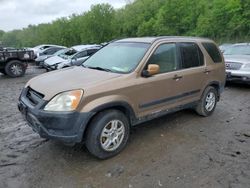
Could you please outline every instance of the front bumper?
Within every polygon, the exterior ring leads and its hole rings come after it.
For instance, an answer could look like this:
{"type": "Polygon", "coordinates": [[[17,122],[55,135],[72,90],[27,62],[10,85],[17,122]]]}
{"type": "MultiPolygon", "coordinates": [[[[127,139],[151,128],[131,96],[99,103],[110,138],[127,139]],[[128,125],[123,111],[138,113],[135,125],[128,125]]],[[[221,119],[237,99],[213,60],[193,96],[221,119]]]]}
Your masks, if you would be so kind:
{"type": "Polygon", "coordinates": [[[43,67],[44,61],[35,60],[35,64],[40,67],[43,67]]]}
{"type": "Polygon", "coordinates": [[[45,63],[43,63],[43,68],[44,68],[48,71],[50,71],[57,70],[57,66],[59,65],[49,65],[45,63]]]}
{"type": "Polygon", "coordinates": [[[226,80],[229,81],[235,82],[250,83],[250,71],[233,70],[226,70],[227,77],[226,80]]]}
{"type": "Polygon", "coordinates": [[[22,114],[24,118],[28,123],[29,126],[43,138],[53,139],[68,143],[78,143],[82,141],[82,137],[84,133],[86,127],[89,121],[93,114],[92,112],[85,113],[75,112],[77,111],[71,112],[52,112],[44,111],[43,108],[47,103],[47,101],[41,100],[41,102],[35,106],[32,105],[27,95],[28,88],[25,88],[21,94],[18,103],[18,109],[22,114]]]}

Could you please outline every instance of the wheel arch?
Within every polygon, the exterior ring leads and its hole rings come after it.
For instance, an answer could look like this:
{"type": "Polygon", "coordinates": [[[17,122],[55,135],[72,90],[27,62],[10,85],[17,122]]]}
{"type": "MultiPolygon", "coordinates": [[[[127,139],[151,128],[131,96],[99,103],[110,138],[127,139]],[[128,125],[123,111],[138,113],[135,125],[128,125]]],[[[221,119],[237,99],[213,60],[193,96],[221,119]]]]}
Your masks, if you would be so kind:
{"type": "Polygon", "coordinates": [[[12,61],[19,61],[20,63],[24,62],[24,61],[18,58],[9,58],[6,60],[6,64],[12,61]]]}
{"type": "Polygon", "coordinates": [[[204,89],[204,90],[208,87],[210,86],[215,88],[217,92],[218,96],[217,97],[217,101],[221,100],[220,99],[220,95],[221,93],[224,89],[224,85],[223,85],[218,81],[213,81],[209,83],[204,89]]]}
{"type": "Polygon", "coordinates": [[[134,112],[132,108],[127,102],[121,101],[118,101],[114,102],[109,102],[101,105],[97,107],[92,110],[91,111],[93,115],[91,116],[85,126],[83,132],[82,139],[83,141],[86,136],[87,131],[91,123],[91,122],[95,116],[102,112],[107,110],[111,110],[111,109],[120,111],[125,114],[125,115],[128,119],[130,126],[132,126],[134,124],[136,117],[134,112]]]}

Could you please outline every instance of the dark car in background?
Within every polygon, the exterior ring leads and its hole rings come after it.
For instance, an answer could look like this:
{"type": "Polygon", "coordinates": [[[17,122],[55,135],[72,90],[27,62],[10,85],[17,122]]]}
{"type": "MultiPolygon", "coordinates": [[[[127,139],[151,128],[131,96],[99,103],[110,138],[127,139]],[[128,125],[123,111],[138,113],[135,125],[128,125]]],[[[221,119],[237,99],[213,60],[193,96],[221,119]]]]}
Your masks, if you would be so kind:
{"type": "Polygon", "coordinates": [[[34,52],[31,50],[8,48],[3,48],[1,49],[0,50],[0,73],[7,75],[11,77],[19,77],[24,75],[26,71],[28,64],[28,62],[33,62],[34,60],[34,52]]]}
{"type": "Polygon", "coordinates": [[[240,82],[242,82],[250,84],[250,43],[237,43],[239,44],[235,44],[225,50],[224,55],[225,60],[227,77],[227,81],[240,82]]]}

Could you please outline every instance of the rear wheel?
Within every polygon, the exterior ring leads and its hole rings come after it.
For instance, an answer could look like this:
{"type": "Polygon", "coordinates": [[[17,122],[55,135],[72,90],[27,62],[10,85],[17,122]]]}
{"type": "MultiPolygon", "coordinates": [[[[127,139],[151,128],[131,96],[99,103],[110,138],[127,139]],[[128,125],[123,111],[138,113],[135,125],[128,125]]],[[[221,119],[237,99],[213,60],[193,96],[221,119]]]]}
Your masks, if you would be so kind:
{"type": "Polygon", "coordinates": [[[197,106],[196,108],[196,112],[200,115],[206,117],[212,114],[215,109],[217,102],[218,97],[218,93],[216,89],[214,87],[210,86],[204,90],[204,91],[200,101],[197,106]]]}
{"type": "Polygon", "coordinates": [[[20,61],[16,60],[14,60],[9,62],[8,62],[6,66],[5,65],[5,70],[6,74],[10,76],[11,77],[19,77],[24,75],[26,70],[26,67],[24,63],[20,61]]]}
{"type": "Polygon", "coordinates": [[[109,158],[113,156],[118,154],[126,146],[129,136],[130,127],[129,124],[127,117],[121,112],[116,110],[108,110],[98,114],[93,120],[89,126],[86,137],[86,146],[90,153],[97,157],[97,158],[104,159],[109,158]]]}

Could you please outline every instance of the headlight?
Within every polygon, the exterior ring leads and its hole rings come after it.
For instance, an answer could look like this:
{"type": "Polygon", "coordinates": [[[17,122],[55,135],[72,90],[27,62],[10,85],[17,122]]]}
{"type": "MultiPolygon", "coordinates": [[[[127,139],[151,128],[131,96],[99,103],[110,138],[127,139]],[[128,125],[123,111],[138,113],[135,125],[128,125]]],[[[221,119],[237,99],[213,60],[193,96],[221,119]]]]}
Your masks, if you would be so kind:
{"type": "Polygon", "coordinates": [[[81,90],[74,90],[72,91],[64,92],[57,95],[45,106],[44,110],[47,111],[71,111],[75,110],[78,106],[78,105],[81,100],[83,93],[83,91],[81,90]]]}
{"type": "Polygon", "coordinates": [[[25,53],[24,55],[24,59],[29,59],[30,58],[29,54],[25,53]]]}
{"type": "Polygon", "coordinates": [[[250,63],[248,64],[246,64],[242,66],[242,69],[245,69],[250,70],[250,63]]]}

